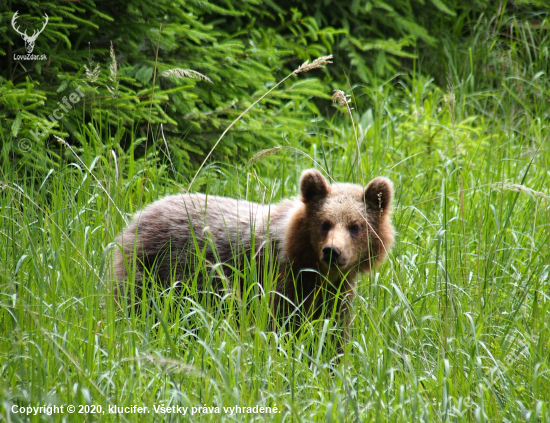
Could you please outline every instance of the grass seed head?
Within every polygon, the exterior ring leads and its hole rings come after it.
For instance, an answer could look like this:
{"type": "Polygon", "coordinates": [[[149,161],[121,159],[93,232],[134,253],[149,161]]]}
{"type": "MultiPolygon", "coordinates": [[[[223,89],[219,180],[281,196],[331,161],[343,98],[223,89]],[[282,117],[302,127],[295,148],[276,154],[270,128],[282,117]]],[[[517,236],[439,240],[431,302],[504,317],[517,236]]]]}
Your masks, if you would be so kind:
{"type": "Polygon", "coordinates": [[[334,62],[331,61],[333,57],[332,55],[327,55],[329,56],[323,56],[316,59],[312,62],[310,64],[308,60],[307,60],[297,69],[293,73],[296,74],[309,71],[310,70],[321,68],[324,68],[326,64],[330,64],[334,62]]]}

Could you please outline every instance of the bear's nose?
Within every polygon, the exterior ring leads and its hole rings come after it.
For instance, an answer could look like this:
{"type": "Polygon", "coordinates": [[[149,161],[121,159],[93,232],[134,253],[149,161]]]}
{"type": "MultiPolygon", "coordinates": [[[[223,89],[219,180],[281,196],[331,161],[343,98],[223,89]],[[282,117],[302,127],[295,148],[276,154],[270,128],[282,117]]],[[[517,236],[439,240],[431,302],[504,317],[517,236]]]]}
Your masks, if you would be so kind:
{"type": "Polygon", "coordinates": [[[337,260],[340,255],[340,250],[336,247],[328,245],[324,247],[322,251],[323,255],[323,261],[324,261],[328,263],[337,263],[337,260]]]}

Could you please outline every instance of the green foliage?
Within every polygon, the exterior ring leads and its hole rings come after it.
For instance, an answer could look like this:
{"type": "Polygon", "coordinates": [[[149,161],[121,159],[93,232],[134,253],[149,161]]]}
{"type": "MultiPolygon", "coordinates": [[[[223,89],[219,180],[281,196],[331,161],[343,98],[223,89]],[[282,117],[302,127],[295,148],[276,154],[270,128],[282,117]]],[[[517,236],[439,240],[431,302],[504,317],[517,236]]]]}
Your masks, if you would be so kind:
{"type": "Polygon", "coordinates": [[[135,162],[132,155],[113,156],[108,146],[82,152],[81,161],[70,149],[71,161],[48,174],[37,173],[21,179],[6,166],[0,196],[1,232],[5,240],[0,246],[0,359],[3,371],[0,387],[0,412],[4,419],[25,420],[11,411],[13,406],[64,405],[100,405],[105,414],[56,414],[50,420],[155,421],[183,416],[154,414],[154,406],[277,406],[282,412],[263,416],[215,414],[192,416],[197,421],[246,421],[261,418],[266,421],[397,421],[521,421],[528,412],[543,421],[549,417],[548,324],[549,312],[549,168],[548,128],[542,120],[523,118],[535,112],[543,115],[550,107],[530,103],[518,114],[517,100],[502,87],[489,92],[487,110],[497,109],[490,119],[479,113],[479,94],[466,87],[444,91],[426,78],[403,78],[399,83],[361,89],[374,106],[358,119],[359,163],[352,125],[326,119],[307,150],[278,149],[257,157],[247,168],[219,162],[204,169],[201,182],[209,193],[269,202],[295,194],[300,170],[312,166],[324,169],[334,180],[365,180],[383,173],[397,185],[394,220],[399,237],[388,262],[375,273],[359,280],[349,344],[341,360],[335,360],[331,337],[340,335],[332,319],[306,323],[300,336],[268,331],[269,297],[262,294],[254,277],[254,258],[242,274],[246,295],[231,291],[218,303],[183,301],[175,290],[149,290],[144,312],[116,301],[107,271],[108,250],[128,214],[162,196],[180,190],[153,152],[135,162]],[[150,413],[110,414],[107,410],[112,406],[148,406],[150,413]],[[31,186],[38,179],[40,189],[31,186]]]}
{"type": "MultiPolygon", "coordinates": [[[[175,168],[184,173],[193,168],[233,119],[277,81],[275,76],[285,70],[283,58],[290,56],[298,39],[330,38],[333,32],[329,27],[309,35],[312,19],[300,23],[297,18],[286,26],[297,33],[291,38],[271,37],[273,31],[254,30],[253,24],[259,5],[247,2],[221,5],[205,2],[146,1],[133,3],[121,2],[83,3],[66,10],[66,2],[54,2],[47,8],[31,2],[18,12],[24,26],[23,18],[49,13],[51,22],[37,40],[34,52],[47,55],[48,61],[13,62],[11,53],[22,53],[23,44],[13,30],[9,29],[1,35],[10,49],[2,75],[5,95],[0,98],[4,147],[17,154],[18,139],[30,139],[37,154],[28,157],[31,166],[43,168],[54,165],[50,155],[60,151],[51,135],[59,135],[85,149],[93,137],[112,144],[115,140],[126,149],[135,137],[145,149],[164,144],[158,123],[164,123],[164,132],[175,168]],[[36,137],[38,125],[45,125],[64,97],[74,92],[78,86],[86,97],[50,129],[36,137]],[[72,24],[59,24],[70,11],[72,24]]],[[[296,143],[303,138],[311,114],[320,113],[307,100],[313,96],[328,99],[330,93],[317,78],[295,78],[248,113],[233,133],[229,134],[219,150],[219,155],[231,159],[247,155],[259,146],[274,146],[282,142],[296,143]]],[[[11,2],[3,20],[7,22],[19,6],[11,2]]],[[[309,53],[299,55],[303,61],[327,48],[312,48],[309,53]]],[[[266,2],[262,7],[275,7],[266,2]]],[[[302,61],[293,61],[297,68],[302,61]]]]}
{"type": "MultiPolygon", "coordinates": [[[[430,2],[401,0],[340,2],[329,0],[317,3],[216,1],[193,2],[158,0],[95,2],[19,2],[8,0],[1,11],[0,45],[5,46],[0,52],[0,116],[3,155],[21,163],[21,169],[58,167],[62,152],[54,134],[65,138],[80,151],[100,140],[120,153],[130,150],[139,157],[148,149],[162,150],[184,181],[207,154],[225,128],[243,111],[274,84],[305,61],[331,53],[335,54],[335,67],[292,78],[246,114],[215,150],[213,158],[240,162],[261,149],[283,145],[298,147],[308,144],[317,119],[335,112],[327,100],[333,88],[348,89],[358,83],[376,86],[380,80],[403,70],[428,74],[444,87],[451,64],[460,63],[455,72],[470,71],[473,61],[483,61],[493,70],[503,69],[486,61],[529,68],[544,59],[546,49],[527,48],[527,52],[512,47],[517,39],[525,46],[545,43],[543,33],[534,28],[546,28],[544,6],[532,1],[516,6],[470,1],[464,2],[440,0],[430,2]],[[50,21],[37,39],[34,53],[47,55],[47,60],[16,60],[13,56],[24,53],[24,42],[11,26],[11,19],[17,10],[20,30],[40,29],[46,12],[50,21]],[[48,118],[77,87],[86,95],[61,119],[48,118]],[[485,56],[480,37],[492,39],[490,54],[485,56]],[[468,47],[469,56],[450,58],[468,47]],[[519,56],[504,58],[510,48],[519,56]],[[30,144],[34,155],[25,155],[30,144]],[[450,45],[463,47],[450,51],[450,45]]],[[[481,88],[501,83],[502,72],[480,73],[471,80],[481,88]]],[[[356,108],[369,108],[358,96],[356,108]]]]}

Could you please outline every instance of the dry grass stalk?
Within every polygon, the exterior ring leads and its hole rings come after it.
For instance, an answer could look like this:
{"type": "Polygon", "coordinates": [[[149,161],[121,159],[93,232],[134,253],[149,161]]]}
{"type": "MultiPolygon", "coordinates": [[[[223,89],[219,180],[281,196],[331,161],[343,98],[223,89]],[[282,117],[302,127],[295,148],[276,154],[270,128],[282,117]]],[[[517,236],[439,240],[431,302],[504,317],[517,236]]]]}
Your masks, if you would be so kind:
{"type": "Polygon", "coordinates": [[[345,92],[341,90],[334,90],[333,96],[332,97],[332,101],[338,104],[338,106],[343,108],[344,107],[349,108],[350,98],[349,99],[350,96],[345,94],[345,92]]]}
{"type": "Polygon", "coordinates": [[[189,78],[202,80],[213,84],[212,80],[206,76],[194,70],[189,69],[173,68],[175,69],[170,69],[163,72],[160,76],[164,77],[168,77],[173,76],[180,79],[185,77],[189,78]]]}
{"type": "Polygon", "coordinates": [[[343,90],[334,90],[332,98],[333,102],[337,103],[340,108],[345,109],[350,117],[353,129],[356,142],[357,154],[357,163],[359,167],[361,180],[364,179],[361,166],[361,160],[360,147],[358,135],[356,126],[353,117],[352,110],[353,110],[350,106],[351,100],[351,96],[346,94],[343,90]]]}
{"type": "Polygon", "coordinates": [[[549,196],[542,192],[538,191],[536,191],[523,185],[517,184],[508,184],[503,187],[503,188],[507,190],[525,192],[536,196],[545,199],[545,200],[550,201],[550,196],[549,196]]]}
{"type": "Polygon", "coordinates": [[[255,101],[236,118],[225,130],[217,141],[201,164],[190,183],[188,189],[190,190],[195,180],[217,146],[229,130],[251,109],[272,91],[274,90],[284,82],[291,76],[296,74],[323,67],[327,64],[332,62],[328,61],[334,56],[330,55],[318,58],[311,63],[308,61],[304,62],[300,67],[288,75],[276,84],[255,101]]]}
{"type": "Polygon", "coordinates": [[[447,75],[447,94],[444,95],[444,101],[448,107],[450,119],[453,126],[455,122],[455,110],[456,98],[454,92],[455,87],[452,80],[452,76],[450,70],[447,75]]]}
{"type": "Polygon", "coordinates": [[[117,98],[119,93],[119,83],[117,77],[117,72],[118,66],[116,61],[116,57],[112,40],[110,46],[110,51],[111,63],[109,67],[110,73],[109,80],[113,83],[113,87],[107,86],[107,88],[111,94],[113,98],[117,98]]]}
{"type": "Polygon", "coordinates": [[[287,146],[278,146],[270,149],[266,149],[261,151],[257,153],[247,162],[246,167],[248,167],[254,163],[261,160],[262,158],[276,153],[277,151],[282,150],[291,150],[294,148],[287,146]]]}
{"type": "Polygon", "coordinates": [[[85,72],[86,78],[91,82],[89,83],[94,84],[98,80],[100,73],[100,65],[96,64],[92,61],[91,62],[90,60],[89,65],[84,65],[85,72]]]}
{"type": "Polygon", "coordinates": [[[312,62],[310,64],[308,60],[307,60],[297,69],[292,73],[296,74],[311,70],[325,67],[325,65],[333,63],[332,61],[333,55],[329,55],[327,56],[323,56],[316,59],[312,62]]]}

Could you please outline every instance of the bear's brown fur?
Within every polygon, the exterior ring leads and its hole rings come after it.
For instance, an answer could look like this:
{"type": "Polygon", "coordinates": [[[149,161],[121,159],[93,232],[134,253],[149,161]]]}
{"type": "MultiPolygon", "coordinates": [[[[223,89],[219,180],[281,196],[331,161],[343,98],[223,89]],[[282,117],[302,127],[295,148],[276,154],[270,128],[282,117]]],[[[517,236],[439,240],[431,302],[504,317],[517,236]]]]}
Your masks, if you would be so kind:
{"type": "MultiPolygon", "coordinates": [[[[385,258],[393,242],[394,234],[390,216],[390,207],[393,194],[392,182],[382,177],[375,178],[364,188],[358,185],[342,183],[330,185],[318,170],[311,169],[303,172],[300,183],[301,198],[286,201],[273,205],[264,205],[222,197],[199,194],[178,194],[165,197],[151,204],[138,213],[117,239],[122,248],[115,251],[114,271],[117,281],[128,279],[127,268],[136,254],[136,287],[142,287],[144,275],[150,272],[167,288],[174,280],[185,284],[195,270],[196,254],[204,253],[208,264],[223,263],[224,274],[229,277],[235,267],[243,269],[244,257],[259,257],[267,251],[279,259],[279,270],[274,301],[275,311],[280,318],[295,317],[286,320],[298,326],[303,317],[315,318],[322,315],[322,310],[332,311],[335,298],[340,319],[347,320],[349,301],[353,296],[357,273],[368,271],[385,258]]],[[[223,289],[221,282],[213,290],[223,289]]],[[[261,282],[261,270],[258,274],[261,282]]]]}

